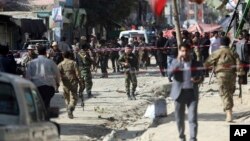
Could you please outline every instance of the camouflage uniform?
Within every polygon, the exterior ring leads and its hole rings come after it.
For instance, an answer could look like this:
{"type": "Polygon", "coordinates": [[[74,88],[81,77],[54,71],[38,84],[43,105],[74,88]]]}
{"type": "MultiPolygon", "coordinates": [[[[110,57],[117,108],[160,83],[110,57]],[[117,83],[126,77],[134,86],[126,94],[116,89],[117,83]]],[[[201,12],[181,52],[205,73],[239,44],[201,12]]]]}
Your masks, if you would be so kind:
{"type": "Polygon", "coordinates": [[[85,82],[86,91],[88,95],[88,97],[91,97],[92,96],[91,91],[93,85],[92,78],[91,70],[91,66],[93,63],[93,61],[90,56],[88,52],[83,50],[82,49],[79,53],[80,58],[79,67],[81,75],[82,81],[85,82]]]}
{"type": "MultiPolygon", "coordinates": [[[[79,87],[78,91],[79,93],[79,97],[81,100],[81,105],[83,108],[84,104],[84,99],[83,92],[85,88],[85,84],[84,79],[82,76],[79,80],[79,87]]],[[[74,51],[72,56],[72,60],[75,60],[76,64],[77,64],[78,68],[82,68],[83,63],[82,65],[81,60],[81,58],[78,52],[76,51],[74,51]]]]}
{"type": "Polygon", "coordinates": [[[79,80],[80,79],[79,70],[75,62],[72,60],[65,58],[58,66],[62,79],[64,94],[65,102],[67,106],[68,112],[70,118],[73,118],[72,112],[73,112],[77,103],[77,92],[79,80]]]}
{"type": "Polygon", "coordinates": [[[136,71],[138,70],[138,61],[136,57],[133,53],[127,54],[126,53],[120,57],[118,61],[120,62],[118,63],[128,63],[128,66],[124,66],[125,72],[125,82],[126,92],[129,99],[132,100],[133,97],[134,101],[135,99],[135,92],[137,85],[136,71]],[[130,81],[132,84],[132,98],[130,97],[130,81]]]}
{"type": "Polygon", "coordinates": [[[210,55],[206,61],[205,60],[204,66],[207,67],[215,65],[215,71],[219,86],[219,92],[223,103],[224,111],[231,110],[232,110],[233,106],[234,106],[233,99],[233,95],[235,91],[235,89],[236,75],[240,76],[244,74],[243,69],[239,67],[240,63],[240,62],[239,58],[237,54],[232,52],[229,48],[221,46],[221,47],[210,55]],[[234,66],[236,65],[237,67],[234,66]]]}
{"type": "Polygon", "coordinates": [[[29,62],[34,59],[37,58],[38,55],[34,53],[30,54],[32,55],[27,54],[22,57],[22,64],[23,66],[27,66],[28,62],[29,62]]]}

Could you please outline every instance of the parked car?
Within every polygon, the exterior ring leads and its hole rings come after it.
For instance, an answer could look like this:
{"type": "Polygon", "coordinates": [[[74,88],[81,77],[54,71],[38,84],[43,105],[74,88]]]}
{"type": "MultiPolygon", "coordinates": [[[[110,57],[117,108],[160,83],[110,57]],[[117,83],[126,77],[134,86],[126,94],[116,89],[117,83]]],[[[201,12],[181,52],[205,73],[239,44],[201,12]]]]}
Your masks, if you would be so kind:
{"type": "Polygon", "coordinates": [[[39,45],[46,46],[48,48],[50,48],[50,43],[51,45],[50,41],[46,40],[30,40],[26,42],[23,44],[23,45],[22,49],[25,50],[27,49],[28,45],[34,45],[35,46],[37,44],[41,44],[39,45]]]}
{"type": "Polygon", "coordinates": [[[129,38],[140,37],[144,37],[145,39],[145,43],[148,44],[149,43],[147,31],[145,30],[128,30],[124,31],[121,31],[119,37],[119,38],[124,37],[129,38]]]}
{"type": "Polygon", "coordinates": [[[8,74],[4,73],[0,73],[0,117],[0,141],[59,141],[59,128],[58,124],[49,121],[49,118],[58,117],[58,113],[50,114],[45,110],[44,104],[37,89],[33,83],[18,76],[8,74]]]}

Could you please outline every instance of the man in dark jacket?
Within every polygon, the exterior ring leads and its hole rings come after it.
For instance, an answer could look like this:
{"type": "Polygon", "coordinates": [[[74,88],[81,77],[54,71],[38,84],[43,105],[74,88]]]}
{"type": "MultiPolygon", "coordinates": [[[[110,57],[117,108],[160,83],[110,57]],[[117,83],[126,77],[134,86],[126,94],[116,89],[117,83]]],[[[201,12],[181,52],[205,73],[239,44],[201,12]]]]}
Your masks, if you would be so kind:
{"type": "Polygon", "coordinates": [[[167,40],[164,36],[163,38],[163,32],[160,32],[159,35],[158,39],[156,43],[157,50],[156,55],[157,53],[157,63],[159,66],[161,74],[164,78],[165,75],[165,70],[166,66],[167,56],[166,50],[163,50],[164,45],[166,44],[167,40]]]}
{"type": "MultiPolygon", "coordinates": [[[[168,47],[167,52],[167,68],[168,68],[170,67],[173,60],[177,57],[178,53],[177,41],[176,37],[176,33],[174,30],[172,33],[173,36],[166,42],[165,47],[168,47]]],[[[169,77],[168,77],[170,82],[172,82],[171,78],[169,77]]]]}
{"type": "Polygon", "coordinates": [[[203,72],[199,70],[194,70],[191,68],[195,68],[203,66],[202,65],[196,61],[192,59],[190,52],[192,48],[188,45],[183,44],[185,45],[180,45],[177,59],[174,59],[169,70],[169,76],[173,78],[173,82],[171,91],[170,95],[175,102],[175,118],[176,120],[179,133],[179,137],[181,141],[186,141],[185,132],[184,134],[185,128],[185,108],[187,105],[188,111],[188,116],[190,131],[190,141],[197,141],[198,119],[197,115],[198,115],[197,111],[198,107],[198,99],[199,89],[198,85],[203,81],[203,72]]]}
{"type": "Polygon", "coordinates": [[[13,74],[17,74],[16,73],[17,66],[15,61],[13,55],[9,54],[9,47],[7,46],[0,45],[0,72],[4,72],[13,74]]]}
{"type": "Polygon", "coordinates": [[[243,80],[242,84],[247,84],[247,74],[249,70],[249,44],[248,46],[249,34],[247,33],[243,33],[242,35],[242,39],[237,42],[236,45],[236,52],[239,56],[239,58],[241,62],[241,63],[244,67],[244,71],[245,73],[242,77],[242,82],[243,80]]]}
{"type": "MultiPolygon", "coordinates": [[[[207,59],[209,55],[209,51],[210,41],[209,33],[206,32],[204,36],[201,40],[201,45],[200,43],[201,47],[200,49],[201,53],[201,62],[204,63],[206,59],[207,59]]],[[[205,76],[208,77],[209,75],[209,71],[207,70],[205,70],[205,76]]]]}

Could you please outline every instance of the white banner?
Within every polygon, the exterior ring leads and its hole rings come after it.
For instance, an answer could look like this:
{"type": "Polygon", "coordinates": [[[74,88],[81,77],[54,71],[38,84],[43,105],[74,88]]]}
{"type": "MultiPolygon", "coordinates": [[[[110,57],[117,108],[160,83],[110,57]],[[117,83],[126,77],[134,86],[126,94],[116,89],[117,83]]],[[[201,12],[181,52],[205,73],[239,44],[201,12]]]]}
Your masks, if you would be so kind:
{"type": "Polygon", "coordinates": [[[53,21],[58,22],[62,22],[63,20],[62,11],[62,7],[54,7],[52,11],[52,17],[53,21]]]}

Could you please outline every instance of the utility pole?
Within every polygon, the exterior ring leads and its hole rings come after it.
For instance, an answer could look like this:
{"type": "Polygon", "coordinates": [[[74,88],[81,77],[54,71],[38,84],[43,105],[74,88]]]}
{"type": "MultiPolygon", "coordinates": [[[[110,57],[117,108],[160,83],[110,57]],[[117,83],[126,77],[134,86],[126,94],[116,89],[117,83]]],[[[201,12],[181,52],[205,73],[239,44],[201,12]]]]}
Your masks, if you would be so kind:
{"type": "Polygon", "coordinates": [[[177,37],[177,41],[178,47],[181,43],[182,45],[182,40],[180,30],[179,15],[177,7],[177,0],[172,0],[173,9],[173,13],[174,21],[175,29],[177,37]]]}
{"type": "Polygon", "coordinates": [[[198,22],[198,6],[195,2],[194,7],[194,14],[196,22],[198,22]]]}

